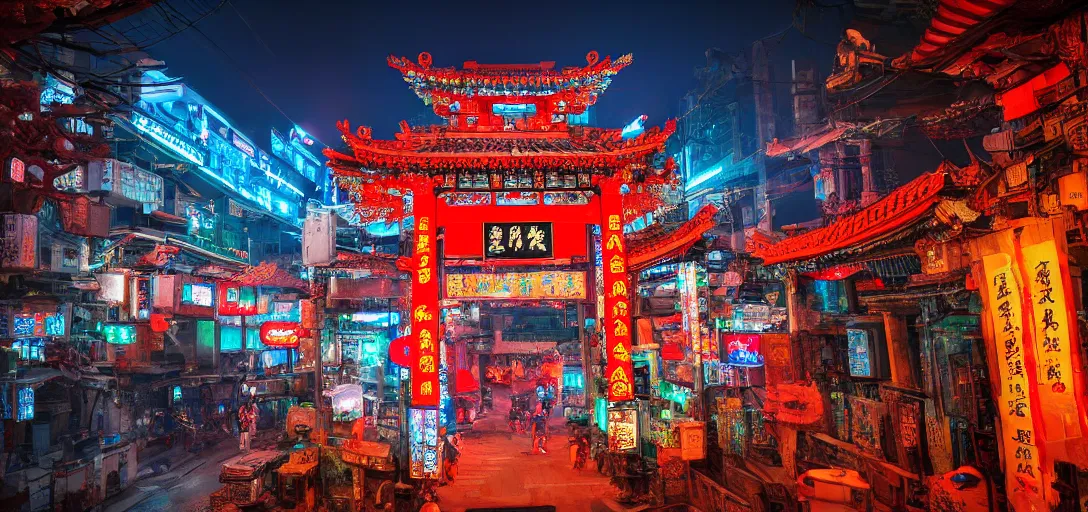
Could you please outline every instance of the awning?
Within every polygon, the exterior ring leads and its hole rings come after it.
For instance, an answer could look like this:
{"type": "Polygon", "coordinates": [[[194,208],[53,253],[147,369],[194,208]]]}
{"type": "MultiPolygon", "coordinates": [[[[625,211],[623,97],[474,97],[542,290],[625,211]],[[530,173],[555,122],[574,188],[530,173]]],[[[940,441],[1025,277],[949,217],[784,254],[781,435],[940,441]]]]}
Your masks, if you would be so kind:
{"type": "Polygon", "coordinates": [[[799,154],[818,149],[826,144],[837,141],[851,129],[855,127],[852,125],[846,126],[826,127],[818,133],[808,136],[781,141],[775,139],[771,142],[767,144],[766,153],[767,157],[774,157],[789,153],[795,154],[799,154]]]}
{"type": "Polygon", "coordinates": [[[473,376],[471,372],[460,368],[456,373],[455,382],[455,388],[454,392],[457,394],[462,393],[471,393],[479,390],[479,384],[473,376]]]}
{"type": "Polygon", "coordinates": [[[930,59],[940,54],[943,49],[980,23],[1017,2],[1014,0],[940,0],[937,10],[919,43],[908,55],[910,64],[916,67],[922,67],[930,59]]]}
{"type": "Polygon", "coordinates": [[[696,215],[673,231],[664,233],[639,241],[633,246],[629,248],[628,261],[628,271],[635,272],[642,270],[667,259],[681,256],[689,250],[696,242],[700,240],[705,232],[714,227],[716,223],[714,218],[718,211],[717,207],[712,204],[707,204],[696,215]]]}
{"type": "Polygon", "coordinates": [[[762,259],[765,265],[815,258],[890,234],[922,217],[939,199],[939,194],[945,186],[946,174],[942,168],[935,172],[924,175],[901,187],[869,206],[853,214],[840,219],[830,225],[788,238],[776,243],[756,247],[752,256],[762,259]]]}

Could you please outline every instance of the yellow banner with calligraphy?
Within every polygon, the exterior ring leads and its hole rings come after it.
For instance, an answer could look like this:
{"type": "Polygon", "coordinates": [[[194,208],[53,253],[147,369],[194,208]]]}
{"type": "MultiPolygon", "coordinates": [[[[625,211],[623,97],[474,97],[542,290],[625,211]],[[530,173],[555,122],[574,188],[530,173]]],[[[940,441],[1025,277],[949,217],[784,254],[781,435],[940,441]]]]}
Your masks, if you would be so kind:
{"type": "Polygon", "coordinates": [[[994,351],[997,359],[998,415],[1001,419],[1001,428],[1007,491],[1016,512],[1034,510],[1048,510],[1043,495],[1045,490],[1043,467],[1047,466],[1041,458],[1033,418],[1028,368],[1025,362],[1022,301],[1021,288],[1012,269],[1012,258],[1004,251],[983,257],[983,267],[986,280],[986,307],[992,323],[988,332],[991,338],[989,348],[994,351]]]}
{"type": "Polygon", "coordinates": [[[587,297],[585,272],[577,271],[540,271],[534,272],[451,274],[445,275],[446,299],[559,299],[582,300],[587,297]]]}
{"type": "MultiPolygon", "coordinates": [[[[1072,334],[1066,292],[1061,272],[1064,256],[1060,254],[1055,241],[1051,239],[1022,247],[1022,269],[1031,297],[1031,325],[1034,344],[1039,398],[1046,405],[1040,411],[1042,417],[1047,446],[1069,439],[1080,438],[1082,434],[1074,383],[1072,334]]],[[[1059,452],[1048,454],[1053,458],[1065,458],[1059,452]]]]}

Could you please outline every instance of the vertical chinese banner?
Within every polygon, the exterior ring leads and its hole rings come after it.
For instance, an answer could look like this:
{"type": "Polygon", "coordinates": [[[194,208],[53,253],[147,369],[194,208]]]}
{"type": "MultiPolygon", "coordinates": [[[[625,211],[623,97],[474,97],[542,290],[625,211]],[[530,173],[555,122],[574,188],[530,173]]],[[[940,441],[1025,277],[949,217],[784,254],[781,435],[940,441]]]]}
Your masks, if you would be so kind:
{"type": "Polygon", "coordinates": [[[623,235],[623,223],[622,198],[616,185],[603,190],[601,197],[602,221],[601,231],[603,267],[599,269],[604,278],[605,320],[602,326],[606,335],[608,394],[609,401],[633,400],[631,349],[631,324],[626,250],[623,235]]]}
{"type": "MultiPolygon", "coordinates": [[[[1079,410],[1075,391],[1072,352],[1075,346],[1075,332],[1071,331],[1070,317],[1062,271],[1066,264],[1064,255],[1060,254],[1056,243],[1052,238],[1033,244],[1023,244],[1021,251],[1021,272],[1030,294],[1031,332],[1033,336],[1035,365],[1039,397],[1047,405],[1040,410],[1047,443],[1076,439],[1083,436],[1082,427],[1083,416],[1079,410]]],[[[1051,457],[1059,457],[1058,452],[1051,452],[1051,457]]]]}
{"type": "Polygon", "coordinates": [[[1007,253],[1000,252],[983,257],[983,267],[986,280],[987,306],[992,324],[989,330],[993,343],[988,345],[997,352],[997,386],[1000,391],[998,415],[1001,419],[1007,492],[1016,510],[1049,510],[1042,493],[1046,492],[1042,470],[1047,464],[1041,457],[1039,440],[1033,421],[1033,409],[1028,372],[1032,370],[1026,365],[1021,290],[1012,267],[1012,260],[1007,253]]]}
{"type": "Polygon", "coordinates": [[[438,302],[439,296],[435,231],[436,198],[429,182],[425,182],[413,189],[414,240],[412,298],[411,326],[415,343],[412,349],[413,356],[411,370],[412,396],[411,401],[412,407],[437,407],[439,403],[439,355],[438,351],[439,321],[438,302]]]}

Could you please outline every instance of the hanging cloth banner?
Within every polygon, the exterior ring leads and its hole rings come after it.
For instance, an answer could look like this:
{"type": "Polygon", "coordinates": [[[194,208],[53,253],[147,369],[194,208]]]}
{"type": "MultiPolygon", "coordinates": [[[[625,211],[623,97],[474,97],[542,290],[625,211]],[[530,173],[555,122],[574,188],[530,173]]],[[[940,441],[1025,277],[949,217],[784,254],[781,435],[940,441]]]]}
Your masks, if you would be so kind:
{"type": "Polygon", "coordinates": [[[1049,510],[1043,494],[1048,486],[1042,468],[1049,466],[1042,458],[1038,433],[1033,422],[1032,397],[1025,352],[1024,321],[1021,289],[1012,267],[1012,258],[1004,251],[983,257],[987,299],[986,310],[990,312],[991,324],[987,346],[996,352],[998,385],[1001,395],[998,399],[1006,475],[1007,491],[1015,511],[1049,510]]]}
{"type": "Polygon", "coordinates": [[[627,272],[627,258],[623,230],[622,198],[618,185],[612,184],[604,189],[601,196],[602,222],[602,268],[597,270],[604,275],[605,321],[602,327],[606,334],[608,394],[609,402],[633,400],[633,374],[631,356],[631,322],[629,302],[629,284],[627,272]]]}
{"type": "Polygon", "coordinates": [[[423,183],[413,189],[414,240],[413,271],[411,328],[415,342],[412,348],[411,380],[412,386],[411,401],[412,407],[437,407],[439,403],[439,354],[438,350],[439,322],[438,300],[439,296],[435,231],[436,198],[429,183],[423,183]]]}
{"type": "Polygon", "coordinates": [[[1020,268],[1029,293],[1031,307],[1027,311],[1030,315],[1031,334],[1034,345],[1036,379],[1040,403],[1046,404],[1040,411],[1049,453],[1052,459],[1072,460],[1066,450],[1067,442],[1083,437],[1083,412],[1079,410],[1076,396],[1073,352],[1076,346],[1076,332],[1071,329],[1069,306],[1064,275],[1068,275],[1066,256],[1058,248],[1049,222],[1038,226],[1044,229],[1026,228],[1020,238],[1021,253],[1020,268]]]}

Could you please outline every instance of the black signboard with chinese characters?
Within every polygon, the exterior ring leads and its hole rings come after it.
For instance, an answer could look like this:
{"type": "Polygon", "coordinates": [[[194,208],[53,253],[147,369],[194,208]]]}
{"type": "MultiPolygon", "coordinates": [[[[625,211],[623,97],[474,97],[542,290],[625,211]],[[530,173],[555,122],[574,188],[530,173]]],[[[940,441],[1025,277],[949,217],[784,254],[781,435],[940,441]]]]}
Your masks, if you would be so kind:
{"type": "Polygon", "coordinates": [[[553,237],[552,224],[548,222],[524,222],[522,223],[484,223],[484,231],[485,257],[496,259],[526,259],[551,258],[553,254],[553,237]]]}

